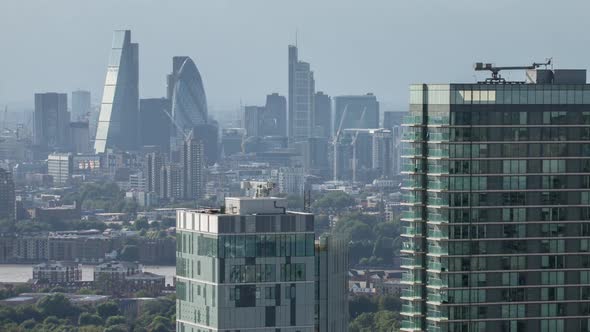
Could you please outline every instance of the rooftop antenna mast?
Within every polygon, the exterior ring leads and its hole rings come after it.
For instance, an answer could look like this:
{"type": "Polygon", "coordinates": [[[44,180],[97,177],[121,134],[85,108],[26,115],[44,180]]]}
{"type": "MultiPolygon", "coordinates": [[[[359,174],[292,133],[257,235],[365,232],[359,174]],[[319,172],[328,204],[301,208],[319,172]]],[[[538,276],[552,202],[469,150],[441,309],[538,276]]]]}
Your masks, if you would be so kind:
{"type": "Polygon", "coordinates": [[[534,63],[529,66],[507,66],[497,67],[490,63],[485,63],[479,62],[475,63],[474,68],[475,71],[491,71],[492,77],[485,80],[486,83],[506,83],[506,80],[499,74],[501,70],[530,70],[539,68],[540,66],[544,66],[546,70],[552,63],[552,58],[548,58],[545,63],[534,63]]]}

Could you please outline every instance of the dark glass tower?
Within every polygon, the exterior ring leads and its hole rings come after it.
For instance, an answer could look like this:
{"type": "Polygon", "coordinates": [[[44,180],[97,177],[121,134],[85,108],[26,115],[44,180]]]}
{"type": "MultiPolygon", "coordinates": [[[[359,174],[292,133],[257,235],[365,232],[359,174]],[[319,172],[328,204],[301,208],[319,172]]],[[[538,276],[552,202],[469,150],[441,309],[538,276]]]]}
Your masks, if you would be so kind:
{"type": "Polygon", "coordinates": [[[589,331],[590,315],[590,85],[586,84],[584,71],[535,70],[527,73],[528,83],[492,82],[473,84],[411,85],[410,116],[406,119],[404,181],[406,211],[403,216],[405,239],[402,266],[408,270],[403,277],[403,331],[589,331]]]}

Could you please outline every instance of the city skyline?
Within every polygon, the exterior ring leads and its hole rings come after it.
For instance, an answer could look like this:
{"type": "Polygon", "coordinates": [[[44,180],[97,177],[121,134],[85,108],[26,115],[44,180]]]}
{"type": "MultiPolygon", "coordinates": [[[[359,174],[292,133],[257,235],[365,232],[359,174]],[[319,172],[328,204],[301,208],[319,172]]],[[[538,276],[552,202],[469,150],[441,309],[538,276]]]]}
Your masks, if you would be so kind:
{"type": "Polygon", "coordinates": [[[318,82],[316,90],[332,95],[354,94],[371,91],[390,109],[407,110],[407,85],[419,81],[474,82],[471,64],[477,61],[495,61],[499,64],[525,63],[553,56],[557,66],[567,64],[572,67],[585,68],[584,57],[586,46],[567,36],[567,32],[580,30],[586,24],[574,18],[590,9],[588,3],[576,2],[567,7],[546,8],[537,2],[525,1],[515,4],[507,11],[507,1],[501,1],[491,8],[459,2],[444,4],[393,4],[382,1],[359,9],[346,2],[333,11],[331,1],[312,7],[310,2],[293,5],[250,1],[246,4],[229,2],[191,4],[179,3],[163,9],[151,4],[139,6],[132,2],[119,5],[121,10],[114,16],[97,18],[110,7],[108,1],[97,4],[82,4],[66,1],[50,6],[35,3],[35,13],[31,9],[33,2],[0,4],[0,18],[15,28],[0,33],[0,41],[9,48],[16,48],[20,39],[45,50],[46,57],[35,57],[35,68],[43,68],[44,76],[35,70],[14,72],[32,60],[28,54],[5,54],[6,61],[0,69],[16,81],[8,85],[7,78],[0,81],[0,103],[31,109],[33,92],[48,91],[69,92],[79,88],[91,91],[96,101],[100,98],[108,52],[103,46],[109,44],[112,30],[129,28],[144,46],[140,63],[140,98],[162,97],[165,93],[165,78],[168,68],[168,58],[176,54],[187,54],[198,64],[205,81],[212,110],[219,111],[238,108],[241,100],[244,104],[262,104],[265,95],[274,91],[287,96],[287,73],[284,68],[284,46],[295,42],[296,30],[301,57],[312,64],[318,82]],[[72,22],[89,23],[72,32],[67,23],[52,24],[41,32],[26,26],[30,20],[46,20],[40,14],[58,18],[66,6],[78,14],[72,22]],[[148,19],[158,14],[177,13],[183,5],[200,17],[198,24],[176,19],[157,31],[148,19]],[[547,18],[566,13],[573,19],[550,25],[539,19],[527,23],[520,37],[508,33],[519,26],[525,9],[527,15],[547,18]],[[492,17],[502,17],[503,25],[486,27],[478,24],[483,9],[492,17]],[[271,14],[267,23],[247,19],[262,9],[271,14]],[[465,26],[478,26],[477,33],[469,32],[459,39],[465,26]],[[64,54],[61,50],[72,44],[79,45],[73,53],[64,54]],[[17,12],[29,12],[30,16],[20,17],[17,12]],[[325,17],[333,18],[330,25],[325,25],[325,17]],[[242,59],[251,64],[244,67],[242,59]],[[425,28],[420,22],[430,22],[425,28]]]}

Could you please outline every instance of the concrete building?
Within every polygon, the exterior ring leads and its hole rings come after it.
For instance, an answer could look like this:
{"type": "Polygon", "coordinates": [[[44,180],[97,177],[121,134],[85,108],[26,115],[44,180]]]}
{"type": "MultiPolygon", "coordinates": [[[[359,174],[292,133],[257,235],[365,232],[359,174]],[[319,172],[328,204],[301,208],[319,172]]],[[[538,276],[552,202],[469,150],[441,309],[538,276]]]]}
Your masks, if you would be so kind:
{"type": "Polygon", "coordinates": [[[44,149],[66,149],[68,146],[68,135],[70,119],[70,114],[67,109],[67,94],[57,93],[37,93],[35,96],[34,127],[33,140],[34,144],[44,149]]]}
{"type": "Polygon", "coordinates": [[[12,174],[6,170],[0,167],[0,219],[13,219],[16,217],[15,186],[13,179],[12,174]]]}
{"type": "Polygon", "coordinates": [[[304,193],[306,181],[306,174],[303,168],[285,167],[280,168],[271,172],[276,180],[277,185],[279,193],[284,193],[292,195],[297,195],[302,197],[304,193]]]}
{"type": "Polygon", "coordinates": [[[68,283],[82,280],[82,273],[80,264],[72,262],[58,261],[53,262],[46,262],[33,266],[33,281],[44,284],[68,283]]]}
{"type": "Polygon", "coordinates": [[[69,130],[70,134],[69,136],[71,151],[75,153],[83,154],[87,154],[91,152],[89,126],[88,122],[71,122],[69,125],[69,130]]]}
{"type": "Polygon", "coordinates": [[[71,108],[71,113],[72,120],[76,122],[81,121],[87,122],[89,120],[91,113],[91,95],[90,91],[78,90],[71,93],[71,99],[72,103],[71,108]]]}
{"type": "Polygon", "coordinates": [[[74,168],[73,161],[73,157],[71,153],[53,153],[48,156],[47,163],[47,170],[48,174],[52,177],[54,185],[63,185],[68,184],[71,179],[73,172],[74,168]]]}
{"type": "Polygon", "coordinates": [[[181,155],[183,190],[183,198],[189,200],[194,200],[202,197],[204,189],[204,146],[201,140],[190,139],[184,142],[181,155]]]}
{"type": "Polygon", "coordinates": [[[138,129],[139,125],[139,62],[138,58],[139,48],[138,43],[131,43],[131,30],[115,30],[113,37],[112,48],[109,60],[102,99],[94,149],[95,153],[105,153],[108,148],[123,150],[133,150],[138,147],[139,135],[138,129]]]}
{"type": "Polygon", "coordinates": [[[177,164],[167,164],[161,168],[160,175],[159,198],[170,201],[180,200],[184,199],[185,191],[184,186],[185,184],[183,167],[177,164]]]}
{"type": "Polygon", "coordinates": [[[407,269],[402,278],[405,288],[402,293],[402,331],[588,331],[590,239],[589,225],[590,213],[590,85],[586,83],[586,70],[536,70],[527,71],[527,82],[507,82],[496,75],[484,82],[464,84],[420,84],[410,86],[410,114],[404,125],[408,129],[403,138],[409,149],[404,153],[407,180],[403,204],[406,209],[401,219],[405,223],[402,267],[407,269]]]}
{"type": "Polygon", "coordinates": [[[160,184],[161,186],[161,178],[162,168],[164,165],[164,157],[161,153],[157,152],[153,152],[146,155],[145,160],[145,171],[144,169],[146,191],[150,192],[154,192],[159,195],[161,192],[160,184]]]}
{"type": "Polygon", "coordinates": [[[313,114],[315,87],[315,83],[314,76],[309,63],[299,61],[298,56],[298,51],[297,46],[289,45],[288,50],[288,106],[289,128],[288,132],[290,141],[294,142],[306,139],[313,136],[313,114]]]}
{"type": "Polygon", "coordinates": [[[215,210],[177,210],[177,281],[176,329],[180,331],[201,330],[230,331],[257,331],[310,332],[315,331],[315,284],[314,225],[313,214],[286,212],[286,200],[281,198],[260,197],[256,198],[225,198],[225,211],[215,210]]]}
{"type": "Polygon", "coordinates": [[[48,171],[48,175],[52,176],[54,185],[63,185],[68,184],[70,180],[73,173],[73,157],[71,153],[53,153],[48,156],[47,165],[48,171]]]}

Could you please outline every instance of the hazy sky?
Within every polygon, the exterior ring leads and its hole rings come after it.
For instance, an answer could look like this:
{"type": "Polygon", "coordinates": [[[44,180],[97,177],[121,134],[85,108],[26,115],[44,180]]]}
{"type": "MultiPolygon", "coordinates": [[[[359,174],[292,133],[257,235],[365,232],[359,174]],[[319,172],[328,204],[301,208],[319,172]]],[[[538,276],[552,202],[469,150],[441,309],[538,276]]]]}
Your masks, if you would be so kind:
{"type": "MultiPolygon", "coordinates": [[[[405,109],[408,98],[408,83],[472,82],[475,78],[472,66],[477,60],[509,65],[521,65],[553,57],[557,68],[587,68],[590,63],[589,27],[590,1],[495,0],[491,1],[461,0],[264,0],[158,0],[0,0],[0,104],[15,103],[33,106],[33,93],[49,91],[68,92],[78,88],[91,90],[96,101],[101,97],[113,29],[132,29],[132,40],[140,44],[140,97],[157,97],[165,95],[165,76],[171,69],[171,57],[175,55],[191,55],[202,74],[210,107],[214,110],[235,109],[241,104],[262,104],[267,93],[276,92],[287,94],[287,44],[293,43],[298,29],[300,58],[310,63],[315,73],[317,89],[332,95],[373,92],[384,105],[383,109],[405,109]]],[[[512,74],[513,79],[521,79],[520,74],[512,74]]]]}

